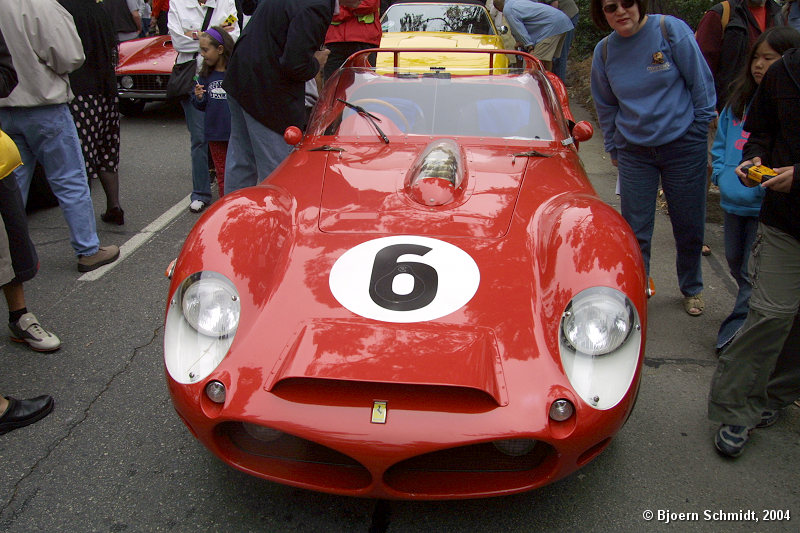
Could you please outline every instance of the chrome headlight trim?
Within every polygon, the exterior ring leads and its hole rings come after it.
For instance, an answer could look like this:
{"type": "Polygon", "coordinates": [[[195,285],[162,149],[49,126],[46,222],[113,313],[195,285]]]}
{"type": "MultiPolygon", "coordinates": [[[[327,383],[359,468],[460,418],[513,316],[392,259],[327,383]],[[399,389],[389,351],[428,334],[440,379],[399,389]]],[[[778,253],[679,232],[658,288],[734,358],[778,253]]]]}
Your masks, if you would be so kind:
{"type": "Polygon", "coordinates": [[[610,353],[624,343],[633,328],[634,320],[633,304],[621,292],[605,287],[593,287],[576,294],[566,308],[561,323],[561,333],[565,341],[575,350],[592,356],[610,353]]]}
{"type": "Polygon", "coordinates": [[[180,290],[181,306],[184,317],[191,326],[200,333],[212,337],[226,337],[234,334],[238,326],[241,308],[238,292],[232,282],[225,277],[212,272],[194,273],[182,283],[180,290]]]}

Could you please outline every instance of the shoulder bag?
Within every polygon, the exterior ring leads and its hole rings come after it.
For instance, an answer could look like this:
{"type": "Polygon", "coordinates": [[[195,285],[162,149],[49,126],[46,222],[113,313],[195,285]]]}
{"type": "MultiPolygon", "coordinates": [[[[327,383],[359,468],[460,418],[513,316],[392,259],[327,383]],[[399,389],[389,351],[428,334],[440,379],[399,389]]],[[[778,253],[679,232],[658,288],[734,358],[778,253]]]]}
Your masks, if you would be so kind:
{"type": "MultiPolygon", "coordinates": [[[[166,94],[168,99],[180,98],[188,96],[193,90],[195,84],[194,80],[197,70],[196,52],[191,60],[181,63],[177,63],[177,57],[169,78],[166,90],[166,94]]],[[[208,28],[214,8],[210,7],[207,11],[201,29],[203,32],[208,28]]]]}

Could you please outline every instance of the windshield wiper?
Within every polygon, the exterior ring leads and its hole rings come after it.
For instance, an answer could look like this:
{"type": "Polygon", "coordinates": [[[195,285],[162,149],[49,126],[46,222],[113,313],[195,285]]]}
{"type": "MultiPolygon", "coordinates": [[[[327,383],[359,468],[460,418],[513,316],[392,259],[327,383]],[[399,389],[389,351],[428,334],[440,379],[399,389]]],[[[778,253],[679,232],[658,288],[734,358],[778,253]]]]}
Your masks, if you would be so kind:
{"type": "Polygon", "coordinates": [[[369,121],[385,144],[389,144],[389,139],[377,124],[381,119],[370,113],[360,106],[355,105],[340,98],[336,99],[357,112],[357,114],[365,118],[369,121]]]}
{"type": "Polygon", "coordinates": [[[516,153],[512,155],[512,165],[517,157],[542,157],[547,158],[552,157],[552,155],[543,153],[536,150],[532,150],[524,152],[516,153]]]}
{"type": "Polygon", "coordinates": [[[343,152],[346,150],[345,149],[328,145],[324,145],[322,146],[310,149],[309,151],[324,151],[339,152],[343,152]]]}

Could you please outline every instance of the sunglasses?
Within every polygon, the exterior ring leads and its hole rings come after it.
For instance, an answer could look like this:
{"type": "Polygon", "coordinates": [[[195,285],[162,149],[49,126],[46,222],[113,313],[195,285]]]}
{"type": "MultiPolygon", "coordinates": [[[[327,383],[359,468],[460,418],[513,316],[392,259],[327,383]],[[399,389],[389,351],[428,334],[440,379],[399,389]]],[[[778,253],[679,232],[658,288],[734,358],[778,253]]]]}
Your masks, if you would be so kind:
{"type": "Polygon", "coordinates": [[[603,11],[608,14],[612,14],[616,12],[619,6],[620,5],[625,9],[631,8],[634,4],[636,0],[621,0],[620,4],[619,4],[615,3],[610,3],[603,6],[603,11]]]}

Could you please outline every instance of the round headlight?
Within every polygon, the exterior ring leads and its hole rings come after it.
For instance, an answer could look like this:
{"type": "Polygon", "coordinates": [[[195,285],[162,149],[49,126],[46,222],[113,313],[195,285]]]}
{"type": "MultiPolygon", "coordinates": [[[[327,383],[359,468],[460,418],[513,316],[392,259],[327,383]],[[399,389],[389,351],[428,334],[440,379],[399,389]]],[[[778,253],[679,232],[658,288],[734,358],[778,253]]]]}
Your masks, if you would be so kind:
{"type": "Polygon", "coordinates": [[[132,89],[134,84],[132,76],[127,75],[120,77],[120,84],[123,88],[128,89],[132,89]]]}
{"type": "Polygon", "coordinates": [[[615,350],[626,340],[632,329],[634,321],[632,305],[621,292],[611,289],[599,287],[583,291],[574,297],[565,311],[562,321],[562,330],[565,340],[575,351],[594,356],[606,354],[615,350]]]}
{"type": "Polygon", "coordinates": [[[201,277],[192,277],[187,280],[181,303],[184,317],[189,324],[200,333],[207,336],[220,338],[232,335],[237,330],[241,309],[240,300],[233,284],[227,278],[206,275],[201,277]]]}

